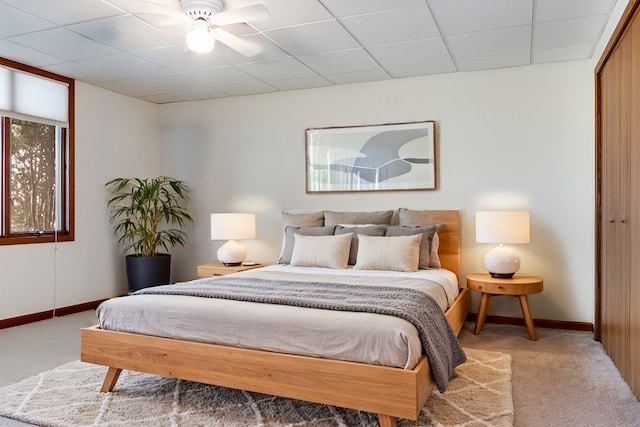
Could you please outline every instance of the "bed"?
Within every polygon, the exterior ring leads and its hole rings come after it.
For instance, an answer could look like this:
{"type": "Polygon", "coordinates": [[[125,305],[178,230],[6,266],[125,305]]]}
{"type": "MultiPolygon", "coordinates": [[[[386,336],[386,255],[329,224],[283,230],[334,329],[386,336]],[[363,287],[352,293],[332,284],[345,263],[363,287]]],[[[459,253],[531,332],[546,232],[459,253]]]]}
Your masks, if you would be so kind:
{"type": "MultiPolygon", "coordinates": [[[[101,391],[113,391],[121,370],[125,369],[315,402],[355,409],[377,414],[381,426],[394,426],[396,418],[416,419],[435,385],[427,357],[422,354],[403,368],[386,366],[375,361],[354,361],[343,358],[329,358],[325,355],[298,354],[230,345],[213,344],[190,338],[180,339],[148,331],[144,333],[116,331],[95,326],[81,330],[81,360],[109,367],[101,391]]],[[[460,275],[460,252],[459,247],[460,223],[458,211],[427,211],[427,220],[434,224],[440,224],[438,252],[443,269],[452,272],[455,281],[460,275]]],[[[469,295],[466,289],[461,290],[446,310],[445,317],[456,335],[460,331],[469,309],[469,295]]],[[[138,296],[120,299],[133,302],[138,296]]],[[[261,273],[251,270],[250,277],[261,273]]],[[[277,268],[270,274],[281,274],[277,268]]]]}

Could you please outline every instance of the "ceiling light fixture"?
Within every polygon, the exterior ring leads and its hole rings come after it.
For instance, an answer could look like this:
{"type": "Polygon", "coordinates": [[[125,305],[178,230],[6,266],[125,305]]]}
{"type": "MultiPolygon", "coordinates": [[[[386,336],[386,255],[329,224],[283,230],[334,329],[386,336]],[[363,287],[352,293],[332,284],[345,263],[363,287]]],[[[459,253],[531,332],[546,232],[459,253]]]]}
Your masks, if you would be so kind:
{"type": "Polygon", "coordinates": [[[194,20],[194,28],[186,34],[186,43],[188,49],[197,53],[208,53],[213,50],[215,42],[215,37],[210,29],[209,24],[206,19],[200,17],[194,20]]]}

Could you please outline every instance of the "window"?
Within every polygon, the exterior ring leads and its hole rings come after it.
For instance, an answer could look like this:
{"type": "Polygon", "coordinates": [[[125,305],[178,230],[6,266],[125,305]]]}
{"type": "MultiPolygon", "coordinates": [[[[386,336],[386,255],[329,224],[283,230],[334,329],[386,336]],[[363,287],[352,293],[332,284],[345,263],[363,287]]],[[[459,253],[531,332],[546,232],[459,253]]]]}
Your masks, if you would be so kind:
{"type": "Polygon", "coordinates": [[[74,165],[74,80],[5,59],[0,58],[0,130],[1,134],[0,167],[0,245],[66,241],[74,240],[74,193],[73,189],[74,165]]]}

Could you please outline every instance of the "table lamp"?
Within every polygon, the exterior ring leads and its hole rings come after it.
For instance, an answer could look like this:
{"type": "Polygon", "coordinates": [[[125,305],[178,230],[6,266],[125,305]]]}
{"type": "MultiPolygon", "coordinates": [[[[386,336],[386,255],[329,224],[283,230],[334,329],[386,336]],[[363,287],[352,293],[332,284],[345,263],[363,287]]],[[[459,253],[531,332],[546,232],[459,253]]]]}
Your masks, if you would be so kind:
{"type": "Polygon", "coordinates": [[[223,246],[218,249],[217,254],[218,259],[226,266],[239,266],[245,258],[247,253],[246,249],[235,241],[241,239],[250,239],[256,237],[255,226],[255,214],[237,213],[216,213],[211,215],[211,240],[228,240],[223,246]]]}
{"type": "Polygon", "coordinates": [[[511,278],[520,269],[520,258],[516,251],[503,244],[523,244],[530,243],[530,216],[528,211],[482,211],[476,213],[476,243],[495,243],[500,244],[484,256],[484,266],[493,278],[511,278]]]}

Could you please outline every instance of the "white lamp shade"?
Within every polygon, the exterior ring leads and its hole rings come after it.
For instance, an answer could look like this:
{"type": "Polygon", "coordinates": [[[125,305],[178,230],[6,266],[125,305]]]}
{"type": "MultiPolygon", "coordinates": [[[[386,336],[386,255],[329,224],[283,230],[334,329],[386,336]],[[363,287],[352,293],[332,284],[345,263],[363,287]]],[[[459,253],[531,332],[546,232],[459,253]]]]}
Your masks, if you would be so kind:
{"type": "Polygon", "coordinates": [[[482,211],[476,213],[476,241],[480,243],[496,243],[500,245],[488,252],[484,258],[484,266],[493,278],[511,278],[520,268],[521,263],[519,255],[511,248],[503,246],[504,243],[513,244],[523,244],[530,243],[530,216],[528,211],[482,211]]]}
{"type": "Polygon", "coordinates": [[[476,213],[476,242],[480,243],[517,244],[523,244],[530,243],[530,216],[528,211],[481,211],[476,213]]]}
{"type": "Polygon", "coordinates": [[[251,239],[256,237],[255,218],[255,214],[237,213],[216,213],[211,215],[211,240],[228,240],[251,239]]]}

